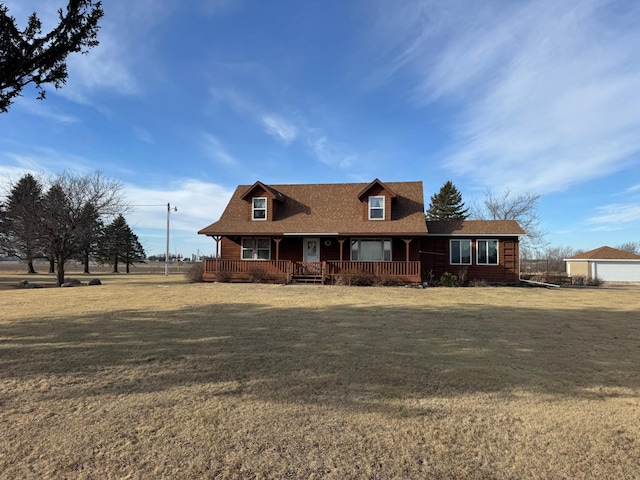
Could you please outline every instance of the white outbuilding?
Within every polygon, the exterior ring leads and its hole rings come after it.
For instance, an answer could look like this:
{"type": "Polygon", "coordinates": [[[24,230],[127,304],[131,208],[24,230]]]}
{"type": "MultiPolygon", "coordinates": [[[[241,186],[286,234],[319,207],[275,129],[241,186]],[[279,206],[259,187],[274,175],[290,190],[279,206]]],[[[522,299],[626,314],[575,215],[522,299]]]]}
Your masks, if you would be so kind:
{"type": "Polygon", "coordinates": [[[613,282],[640,282],[640,255],[638,255],[606,246],[605,246],[564,259],[565,262],[567,275],[572,277],[581,276],[591,279],[597,278],[604,281],[613,282]]]}

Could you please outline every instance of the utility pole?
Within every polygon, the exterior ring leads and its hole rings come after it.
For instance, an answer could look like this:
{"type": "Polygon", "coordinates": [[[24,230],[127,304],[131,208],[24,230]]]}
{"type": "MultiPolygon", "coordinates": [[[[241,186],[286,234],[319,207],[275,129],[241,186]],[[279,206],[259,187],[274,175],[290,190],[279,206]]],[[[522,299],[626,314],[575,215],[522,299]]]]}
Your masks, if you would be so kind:
{"type": "MultiPolygon", "coordinates": [[[[170,214],[171,210],[170,203],[167,203],[167,216],[166,237],[166,241],[165,264],[165,276],[169,276],[169,251],[170,229],[170,214]]],[[[174,207],[174,211],[178,212],[177,211],[177,207],[174,207]]]]}

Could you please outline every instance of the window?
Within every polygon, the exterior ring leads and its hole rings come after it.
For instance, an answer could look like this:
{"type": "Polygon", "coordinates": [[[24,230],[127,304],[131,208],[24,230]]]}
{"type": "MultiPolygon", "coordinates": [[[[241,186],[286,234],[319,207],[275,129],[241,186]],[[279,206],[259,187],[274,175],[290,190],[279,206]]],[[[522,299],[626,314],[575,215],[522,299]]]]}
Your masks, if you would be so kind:
{"type": "Polygon", "coordinates": [[[271,256],[271,240],[268,238],[242,238],[241,249],[241,259],[246,260],[270,260],[271,256]]]}
{"type": "Polygon", "coordinates": [[[494,265],[498,265],[498,240],[477,240],[477,264],[494,265]]]}
{"type": "Polygon", "coordinates": [[[450,264],[455,265],[471,265],[471,240],[450,240],[450,264]]]}
{"type": "Polygon", "coordinates": [[[267,199],[264,197],[257,197],[252,199],[252,220],[267,220],[267,199]]]}
{"type": "Polygon", "coordinates": [[[385,196],[369,196],[369,220],[385,220],[385,196]]]}
{"type": "Polygon", "coordinates": [[[351,261],[391,261],[391,239],[353,239],[351,242],[351,261]]]}

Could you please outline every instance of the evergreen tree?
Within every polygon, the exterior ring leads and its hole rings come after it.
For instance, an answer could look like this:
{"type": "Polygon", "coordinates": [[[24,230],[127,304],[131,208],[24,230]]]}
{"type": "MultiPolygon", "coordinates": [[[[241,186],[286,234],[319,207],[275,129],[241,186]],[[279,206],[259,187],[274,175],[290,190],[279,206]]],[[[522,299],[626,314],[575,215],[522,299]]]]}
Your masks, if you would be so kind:
{"type": "Polygon", "coordinates": [[[97,253],[99,239],[102,233],[103,223],[94,205],[88,202],[84,207],[81,213],[82,220],[78,230],[79,251],[76,257],[83,265],[85,274],[90,274],[89,265],[90,257],[97,253]]]}
{"type": "Polygon", "coordinates": [[[59,23],[51,32],[43,34],[41,22],[35,12],[30,16],[25,30],[18,29],[15,18],[10,16],[7,5],[0,1],[0,113],[7,112],[9,107],[26,85],[31,84],[39,91],[38,99],[44,99],[46,94],[43,85],[50,84],[57,89],[65,84],[68,76],[66,60],[69,54],[77,52],[87,53],[89,49],[98,45],[97,35],[99,28],[98,22],[104,14],[100,0],[94,4],[93,0],[69,0],[66,10],[58,9],[59,23]]]}
{"type": "Polygon", "coordinates": [[[469,209],[465,207],[461,194],[451,181],[447,181],[441,188],[439,192],[431,197],[430,204],[426,214],[427,220],[465,220],[469,215],[469,209]]]}
{"type": "Polygon", "coordinates": [[[145,252],[137,237],[133,232],[122,215],[119,215],[113,222],[105,227],[99,241],[97,258],[99,262],[113,265],[113,273],[118,273],[118,267],[120,263],[126,264],[126,273],[130,272],[130,265],[145,258],[145,252]]]}
{"type": "Polygon", "coordinates": [[[33,264],[35,258],[44,256],[41,227],[42,209],[42,187],[39,181],[31,174],[26,174],[14,185],[0,209],[0,245],[3,250],[10,255],[15,256],[27,262],[29,274],[36,273],[33,264]]]}

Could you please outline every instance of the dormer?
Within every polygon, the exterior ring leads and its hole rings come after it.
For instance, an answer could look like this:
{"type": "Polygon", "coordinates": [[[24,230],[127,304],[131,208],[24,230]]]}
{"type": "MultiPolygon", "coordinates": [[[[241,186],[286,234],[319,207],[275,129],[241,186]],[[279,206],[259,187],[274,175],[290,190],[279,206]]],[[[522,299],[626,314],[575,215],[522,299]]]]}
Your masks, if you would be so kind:
{"type": "Polygon", "coordinates": [[[363,217],[365,221],[390,221],[392,218],[392,204],[397,195],[387,186],[378,179],[375,180],[362,189],[358,195],[358,198],[363,206],[363,217]]]}
{"type": "Polygon", "coordinates": [[[241,198],[248,203],[248,218],[252,221],[273,221],[277,216],[277,212],[278,206],[284,202],[284,196],[278,191],[258,181],[243,194],[241,198]]]}

